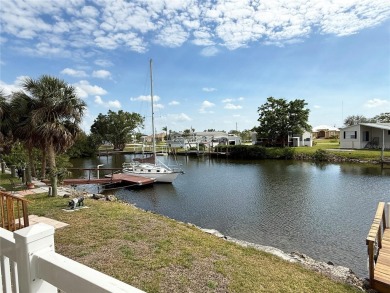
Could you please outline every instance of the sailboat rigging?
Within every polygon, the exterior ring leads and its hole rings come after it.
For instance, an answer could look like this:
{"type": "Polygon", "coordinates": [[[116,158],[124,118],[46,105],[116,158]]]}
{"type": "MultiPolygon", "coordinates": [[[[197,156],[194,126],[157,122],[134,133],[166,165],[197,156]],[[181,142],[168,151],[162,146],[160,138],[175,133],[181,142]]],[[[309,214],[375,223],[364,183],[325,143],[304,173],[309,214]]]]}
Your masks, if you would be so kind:
{"type": "Polygon", "coordinates": [[[123,173],[132,174],[149,178],[154,178],[158,182],[171,183],[177,178],[178,174],[183,173],[183,171],[179,168],[171,168],[161,162],[157,160],[156,153],[156,143],[154,121],[154,111],[153,88],[153,72],[152,67],[153,63],[151,58],[150,60],[150,92],[151,98],[152,120],[152,144],[153,156],[145,159],[134,159],[130,162],[123,163],[122,168],[123,173]]]}

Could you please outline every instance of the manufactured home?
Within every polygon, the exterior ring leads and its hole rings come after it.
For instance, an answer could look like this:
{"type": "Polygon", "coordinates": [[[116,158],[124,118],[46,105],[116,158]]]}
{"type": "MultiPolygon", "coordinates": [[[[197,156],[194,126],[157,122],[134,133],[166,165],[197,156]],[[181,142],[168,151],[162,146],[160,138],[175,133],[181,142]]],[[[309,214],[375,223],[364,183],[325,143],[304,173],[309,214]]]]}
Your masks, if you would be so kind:
{"type": "Polygon", "coordinates": [[[340,148],[351,149],[362,149],[366,148],[383,149],[390,149],[390,123],[362,123],[351,126],[346,127],[340,129],[340,148]]]}

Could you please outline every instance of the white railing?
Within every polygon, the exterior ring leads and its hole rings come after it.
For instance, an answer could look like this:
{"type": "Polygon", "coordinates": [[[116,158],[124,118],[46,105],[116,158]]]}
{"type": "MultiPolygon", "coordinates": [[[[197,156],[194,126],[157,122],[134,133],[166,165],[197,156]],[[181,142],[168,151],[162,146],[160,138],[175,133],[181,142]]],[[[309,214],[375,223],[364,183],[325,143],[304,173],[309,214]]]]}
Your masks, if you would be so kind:
{"type": "Polygon", "coordinates": [[[37,292],[52,293],[57,293],[57,289],[70,293],[75,292],[116,292],[137,293],[144,292],[138,289],[116,279],[70,259],[54,252],[54,228],[46,224],[40,223],[13,232],[0,228],[0,275],[1,279],[0,288],[0,292],[20,292],[33,293],[37,292]]]}

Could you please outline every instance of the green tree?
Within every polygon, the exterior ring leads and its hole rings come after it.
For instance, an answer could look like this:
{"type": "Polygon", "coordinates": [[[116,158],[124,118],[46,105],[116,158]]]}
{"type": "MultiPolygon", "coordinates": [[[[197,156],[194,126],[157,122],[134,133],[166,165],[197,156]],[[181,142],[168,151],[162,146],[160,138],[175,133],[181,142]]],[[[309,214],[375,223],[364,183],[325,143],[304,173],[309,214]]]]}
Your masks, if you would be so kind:
{"type": "Polygon", "coordinates": [[[100,143],[96,140],[94,134],[88,135],[84,132],[81,132],[77,137],[74,144],[72,146],[66,153],[70,158],[77,158],[90,157],[95,156],[97,152],[100,145],[100,143]]]}
{"type": "Polygon", "coordinates": [[[243,142],[247,141],[251,141],[252,137],[252,131],[250,130],[245,130],[241,131],[240,135],[241,139],[243,142]]]}
{"type": "MultiPolygon", "coordinates": [[[[36,104],[32,98],[24,93],[25,92],[20,91],[12,94],[11,104],[10,108],[10,112],[12,117],[13,133],[14,138],[20,141],[24,146],[27,152],[28,157],[27,172],[27,182],[31,182],[31,176],[36,177],[36,171],[34,162],[33,153],[35,147],[43,146],[46,144],[41,144],[40,133],[38,132],[37,125],[33,125],[31,112],[35,110],[36,104]]],[[[44,151],[41,153],[44,154],[44,151]]]]}
{"type": "Polygon", "coordinates": [[[183,132],[183,136],[186,137],[190,136],[191,132],[191,130],[189,129],[185,129],[183,132]]]}
{"type": "Polygon", "coordinates": [[[123,150],[127,142],[131,142],[131,133],[138,127],[143,127],[144,118],[140,114],[136,113],[131,113],[120,110],[117,113],[109,110],[107,115],[99,114],[95,120],[91,127],[91,133],[95,135],[100,144],[105,143],[112,143],[115,149],[123,150]]]}
{"type": "Polygon", "coordinates": [[[4,92],[1,88],[0,91],[0,144],[3,148],[3,153],[7,154],[11,151],[12,143],[13,143],[12,128],[12,117],[10,108],[10,104],[4,93],[4,92]]]}
{"type": "Polygon", "coordinates": [[[164,130],[166,134],[165,136],[165,140],[169,139],[168,138],[168,127],[166,126],[162,128],[163,132],[164,130]]]}
{"type": "MultiPolygon", "coordinates": [[[[50,180],[52,188],[52,196],[56,196],[57,192],[58,172],[56,164],[56,155],[64,153],[74,142],[77,134],[81,132],[79,125],[85,110],[86,105],[81,99],[77,97],[75,88],[64,81],[47,75],[43,75],[37,79],[27,78],[24,79],[22,85],[25,92],[30,98],[32,102],[29,112],[29,120],[34,130],[34,134],[40,140],[40,144],[45,149],[50,170],[50,180]]],[[[46,168],[44,163],[42,167],[43,173],[46,168]]]]}
{"type": "Polygon", "coordinates": [[[344,125],[346,126],[350,126],[355,125],[361,123],[365,123],[376,122],[372,119],[364,117],[366,116],[360,115],[351,115],[344,119],[344,125]]]}
{"type": "Polygon", "coordinates": [[[288,137],[290,133],[299,134],[303,133],[304,130],[310,130],[311,128],[309,124],[308,125],[309,110],[304,107],[308,104],[303,100],[294,100],[289,102],[284,99],[276,99],[272,97],[269,97],[266,103],[258,108],[259,118],[258,120],[260,124],[257,128],[258,137],[267,139],[269,144],[274,145],[281,145],[286,146],[288,137]]]}
{"type": "Polygon", "coordinates": [[[382,113],[378,115],[376,115],[373,119],[378,123],[390,123],[390,112],[385,112],[387,113],[382,113]]]}

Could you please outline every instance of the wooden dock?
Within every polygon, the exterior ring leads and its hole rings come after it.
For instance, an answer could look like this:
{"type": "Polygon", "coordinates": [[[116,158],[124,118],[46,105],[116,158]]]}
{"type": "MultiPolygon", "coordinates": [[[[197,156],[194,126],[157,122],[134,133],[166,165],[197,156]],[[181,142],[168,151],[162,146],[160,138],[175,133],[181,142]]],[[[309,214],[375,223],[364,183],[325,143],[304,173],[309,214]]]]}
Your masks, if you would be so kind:
{"type": "Polygon", "coordinates": [[[390,292],[390,228],[386,226],[385,202],[379,202],[377,210],[371,228],[366,239],[366,243],[368,247],[369,269],[369,279],[371,287],[379,292],[390,292]]]}
{"type": "Polygon", "coordinates": [[[111,177],[99,178],[71,179],[64,179],[63,182],[65,185],[69,185],[92,184],[105,184],[118,183],[122,183],[130,185],[143,186],[153,184],[155,181],[155,179],[147,178],[140,176],[133,175],[121,173],[117,173],[119,174],[113,174],[111,177]]]}

